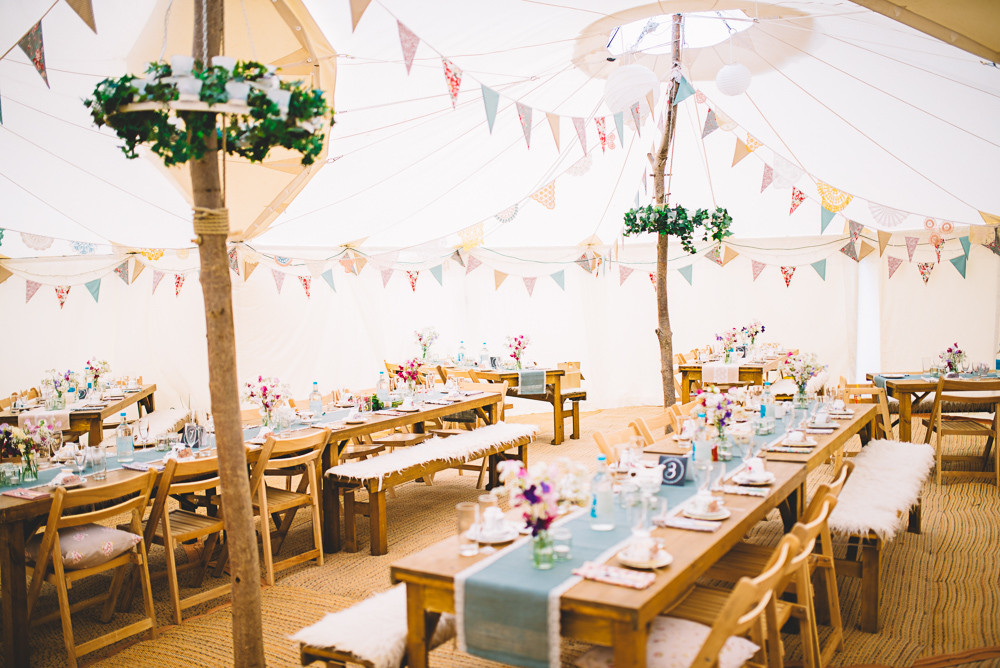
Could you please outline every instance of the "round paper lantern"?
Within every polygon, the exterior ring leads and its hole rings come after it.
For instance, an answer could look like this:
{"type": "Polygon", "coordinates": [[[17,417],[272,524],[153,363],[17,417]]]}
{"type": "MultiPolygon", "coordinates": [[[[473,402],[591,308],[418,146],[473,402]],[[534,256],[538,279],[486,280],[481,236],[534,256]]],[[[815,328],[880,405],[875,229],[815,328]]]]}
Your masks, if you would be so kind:
{"type": "Polygon", "coordinates": [[[611,113],[626,112],[626,118],[630,117],[629,110],[632,105],[639,103],[640,120],[649,115],[649,106],[646,100],[647,93],[653,92],[655,106],[660,94],[660,81],[654,72],[645,66],[637,64],[629,64],[615,69],[608,78],[606,82],[604,95],[606,104],[611,113]]]}
{"type": "Polygon", "coordinates": [[[716,85],[719,91],[728,96],[735,96],[744,93],[749,87],[751,80],[751,73],[747,67],[738,63],[734,63],[723,66],[718,72],[716,78],[716,85]]]}

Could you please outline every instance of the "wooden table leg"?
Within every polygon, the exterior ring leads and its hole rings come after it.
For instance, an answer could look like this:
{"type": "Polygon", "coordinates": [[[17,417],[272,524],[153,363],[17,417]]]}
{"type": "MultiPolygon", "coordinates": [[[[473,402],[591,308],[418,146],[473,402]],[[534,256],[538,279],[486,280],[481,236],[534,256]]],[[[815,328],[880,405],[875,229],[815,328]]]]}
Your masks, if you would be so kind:
{"type": "Polygon", "coordinates": [[[683,405],[689,402],[690,392],[690,372],[682,369],[681,374],[681,394],[680,401],[683,405]]]}
{"type": "Polygon", "coordinates": [[[553,404],[554,426],[554,437],[551,443],[556,445],[561,444],[564,439],[564,424],[563,409],[561,391],[561,377],[557,375],[553,381],[553,404]]]}
{"type": "Polygon", "coordinates": [[[898,393],[899,411],[899,436],[901,441],[906,442],[911,442],[912,404],[912,396],[909,392],[903,391],[898,393]]]}
{"type": "MultiPolygon", "coordinates": [[[[340,500],[337,486],[326,481],[323,473],[333,466],[333,452],[335,448],[339,448],[339,444],[331,441],[323,451],[321,458],[321,471],[320,480],[322,488],[321,519],[322,523],[323,549],[326,553],[338,552],[341,548],[340,525],[340,500]]],[[[347,518],[348,522],[353,518],[347,518]]]]}
{"type": "Polygon", "coordinates": [[[619,666],[627,666],[635,668],[645,668],[647,651],[647,632],[645,627],[635,628],[630,623],[622,621],[614,621],[612,625],[612,636],[614,640],[614,665],[619,666]]]}
{"type": "Polygon", "coordinates": [[[0,595],[0,607],[2,607],[2,634],[4,666],[30,666],[29,649],[29,630],[27,616],[27,593],[24,548],[24,527],[23,522],[0,523],[0,573],[3,579],[0,595]]]}
{"type": "Polygon", "coordinates": [[[385,490],[374,491],[369,488],[369,513],[370,553],[375,556],[387,554],[387,539],[386,494],[385,490]]]}
{"type": "Polygon", "coordinates": [[[88,444],[92,446],[100,445],[103,441],[103,419],[99,415],[96,417],[91,419],[90,423],[88,439],[88,444]]]}
{"type": "Polygon", "coordinates": [[[786,532],[790,531],[801,515],[801,506],[804,495],[804,489],[801,487],[792,490],[788,497],[778,504],[778,509],[781,516],[784,528],[786,532]]]}
{"type": "Polygon", "coordinates": [[[407,606],[407,664],[412,668],[426,668],[429,663],[429,635],[424,600],[425,586],[408,582],[406,586],[407,606]]]}

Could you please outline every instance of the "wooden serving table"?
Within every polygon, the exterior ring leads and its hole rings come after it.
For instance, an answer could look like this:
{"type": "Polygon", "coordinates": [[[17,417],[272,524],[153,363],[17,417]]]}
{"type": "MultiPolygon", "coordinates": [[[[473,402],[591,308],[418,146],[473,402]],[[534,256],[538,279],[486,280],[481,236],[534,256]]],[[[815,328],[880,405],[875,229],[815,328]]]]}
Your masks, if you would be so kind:
{"type": "MultiPolygon", "coordinates": [[[[141,387],[138,391],[124,393],[124,398],[112,400],[103,408],[89,408],[70,411],[70,424],[67,431],[80,432],[87,432],[89,436],[89,444],[94,445],[100,444],[103,440],[103,424],[105,419],[117,415],[133,404],[138,404],[140,412],[144,409],[148,414],[155,410],[154,394],[156,390],[156,384],[148,384],[141,387]]],[[[19,414],[12,413],[8,408],[0,413],[0,423],[18,425],[19,414]]]]}
{"type": "MultiPolygon", "coordinates": [[[[561,383],[566,371],[558,369],[545,369],[546,373],[545,383],[552,386],[553,390],[552,400],[554,425],[554,436],[551,443],[557,445],[562,443],[565,437],[564,426],[564,416],[561,383]]],[[[507,382],[509,387],[517,387],[519,383],[519,371],[513,370],[488,370],[476,371],[477,375],[493,383],[507,382]]]]}
{"type": "MultiPolygon", "coordinates": [[[[747,382],[752,385],[762,385],[768,373],[779,369],[785,358],[785,356],[759,363],[741,362],[740,364],[738,381],[747,382]]],[[[678,365],[681,376],[681,403],[686,403],[690,401],[690,389],[692,382],[700,382],[702,378],[702,371],[703,363],[688,363],[678,365]]]]}
{"type": "MultiPolygon", "coordinates": [[[[714,534],[658,527],[652,534],[663,539],[674,560],[670,565],[657,570],[655,583],[642,591],[585,580],[571,587],[561,597],[561,636],[590,643],[613,646],[615,665],[643,668],[646,664],[646,647],[649,623],[658,615],[667,611],[684,596],[697,579],[704,573],[774,507],[805,482],[806,472],[802,465],[789,462],[776,462],[769,468],[777,476],[771,494],[765,498],[728,495],[725,504],[732,514],[714,534]]],[[[484,557],[459,557],[457,539],[453,537],[401,559],[391,566],[390,574],[393,581],[406,583],[408,628],[407,657],[411,668],[422,668],[428,665],[429,634],[435,627],[440,613],[455,613],[454,577],[484,557]]]]}

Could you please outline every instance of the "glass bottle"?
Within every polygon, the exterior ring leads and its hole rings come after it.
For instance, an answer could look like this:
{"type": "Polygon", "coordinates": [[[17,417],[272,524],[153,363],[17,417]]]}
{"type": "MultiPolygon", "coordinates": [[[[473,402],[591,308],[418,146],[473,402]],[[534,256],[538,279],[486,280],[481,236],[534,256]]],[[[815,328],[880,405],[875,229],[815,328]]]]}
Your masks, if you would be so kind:
{"type": "Polygon", "coordinates": [[[605,455],[601,454],[598,458],[598,470],[591,482],[591,501],[590,528],[597,531],[609,531],[614,529],[615,525],[613,489],[605,455]]]}
{"type": "Polygon", "coordinates": [[[116,455],[119,463],[128,463],[134,461],[134,440],[132,431],[127,422],[125,412],[120,412],[121,421],[116,430],[116,455]]]}

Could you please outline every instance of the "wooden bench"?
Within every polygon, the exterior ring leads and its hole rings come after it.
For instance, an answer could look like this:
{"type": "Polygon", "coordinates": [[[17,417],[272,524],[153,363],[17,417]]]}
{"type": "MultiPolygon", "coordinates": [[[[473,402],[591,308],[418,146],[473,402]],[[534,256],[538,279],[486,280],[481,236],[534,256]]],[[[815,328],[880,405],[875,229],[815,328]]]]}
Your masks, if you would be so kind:
{"type": "MultiPolygon", "coordinates": [[[[585,390],[579,389],[561,390],[561,398],[564,404],[567,401],[571,402],[571,409],[563,412],[563,421],[572,417],[572,426],[571,439],[580,439],[580,421],[579,402],[587,400],[587,394],[585,390]]],[[[548,386],[545,393],[531,394],[527,394],[517,393],[515,387],[513,397],[524,399],[543,401],[554,405],[555,400],[553,390],[548,386]]]]}
{"type": "MultiPolygon", "coordinates": [[[[371,555],[387,554],[386,492],[392,487],[432,475],[441,470],[485,457],[490,461],[490,487],[497,485],[497,464],[506,451],[517,448],[517,458],[527,464],[527,446],[533,439],[537,429],[534,425],[508,424],[503,422],[446,438],[434,438],[414,446],[361,461],[354,461],[334,466],[325,472],[328,483],[334,485],[338,516],[341,494],[344,508],[344,548],[350,552],[358,551],[355,514],[365,515],[369,517],[371,555]],[[368,502],[356,502],[354,493],[363,486],[368,492],[368,502]]],[[[340,535],[335,537],[334,550],[340,549],[340,535]]]]}
{"type": "Polygon", "coordinates": [[[831,535],[847,537],[848,541],[847,557],[835,559],[836,575],[862,579],[860,629],[874,634],[879,631],[880,561],[883,543],[893,539],[903,522],[903,515],[909,512],[908,531],[920,533],[920,496],[922,487],[934,465],[934,450],[930,445],[886,440],[870,441],[853,459],[854,469],[839,497],[838,504],[828,519],[831,535]]]}
{"type": "MultiPolygon", "coordinates": [[[[396,668],[406,664],[406,647],[407,625],[405,585],[397,585],[344,610],[328,614],[320,621],[299,631],[290,638],[299,642],[301,665],[306,666],[321,660],[328,666],[343,666],[348,663],[359,664],[372,668],[396,668]]],[[[456,635],[455,617],[450,614],[443,614],[430,623],[436,624],[430,647],[437,647],[456,635]]]]}

